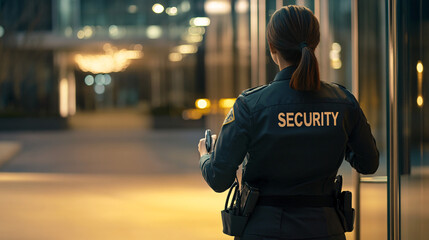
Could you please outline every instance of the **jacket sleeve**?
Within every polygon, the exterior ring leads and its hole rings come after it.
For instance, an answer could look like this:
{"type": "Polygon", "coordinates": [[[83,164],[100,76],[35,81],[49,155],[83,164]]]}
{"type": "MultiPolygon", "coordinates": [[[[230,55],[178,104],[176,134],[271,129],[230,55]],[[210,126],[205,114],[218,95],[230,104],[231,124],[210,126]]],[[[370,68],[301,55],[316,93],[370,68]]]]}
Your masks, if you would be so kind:
{"type": "Polygon", "coordinates": [[[238,167],[243,161],[247,152],[249,143],[249,131],[251,123],[251,116],[246,104],[243,96],[239,96],[236,101],[233,107],[228,114],[223,124],[220,132],[213,152],[209,154],[203,155],[200,159],[200,167],[204,178],[210,187],[217,192],[222,192],[228,189],[234,181],[238,167]]]}
{"type": "Polygon", "coordinates": [[[370,126],[365,116],[356,99],[353,98],[355,104],[354,117],[356,120],[355,124],[351,132],[346,149],[346,159],[351,165],[354,168],[361,174],[371,174],[375,173],[378,168],[379,164],[379,154],[374,137],[372,135],[370,126]]]}

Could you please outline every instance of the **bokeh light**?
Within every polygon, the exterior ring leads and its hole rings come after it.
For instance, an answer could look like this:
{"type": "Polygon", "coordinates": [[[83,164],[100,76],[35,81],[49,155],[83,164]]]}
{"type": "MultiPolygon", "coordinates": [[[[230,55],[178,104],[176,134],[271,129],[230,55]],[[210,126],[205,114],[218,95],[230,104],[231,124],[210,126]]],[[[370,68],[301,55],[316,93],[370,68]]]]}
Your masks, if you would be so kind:
{"type": "Polygon", "coordinates": [[[170,16],[176,16],[178,13],[178,9],[175,7],[169,7],[166,9],[166,13],[170,16]]]}
{"type": "Polygon", "coordinates": [[[157,14],[159,14],[163,12],[164,10],[164,6],[158,3],[157,3],[153,5],[152,8],[153,12],[157,14]]]}
{"type": "Polygon", "coordinates": [[[189,22],[191,26],[209,26],[210,24],[210,19],[207,17],[195,17],[197,18],[192,18],[189,22]]]}
{"type": "Polygon", "coordinates": [[[181,61],[183,57],[182,58],[182,54],[174,52],[172,53],[170,53],[169,56],[169,61],[173,62],[177,62],[181,61]]]}
{"type": "Polygon", "coordinates": [[[163,32],[161,27],[156,25],[150,25],[146,30],[147,37],[150,39],[157,39],[161,37],[163,32]]]}
{"type": "Polygon", "coordinates": [[[196,108],[201,109],[206,109],[210,107],[211,105],[210,100],[205,98],[201,98],[203,99],[197,99],[195,102],[195,104],[196,108]]]}
{"type": "Polygon", "coordinates": [[[84,80],[85,84],[88,86],[90,86],[94,84],[95,80],[93,76],[91,75],[87,75],[84,80]]]}
{"type": "Polygon", "coordinates": [[[132,14],[136,13],[138,9],[139,8],[135,5],[129,5],[127,10],[128,10],[129,13],[132,14]]]}
{"type": "Polygon", "coordinates": [[[105,90],[105,86],[103,85],[95,85],[94,88],[95,93],[100,95],[103,94],[104,94],[105,90]]]}

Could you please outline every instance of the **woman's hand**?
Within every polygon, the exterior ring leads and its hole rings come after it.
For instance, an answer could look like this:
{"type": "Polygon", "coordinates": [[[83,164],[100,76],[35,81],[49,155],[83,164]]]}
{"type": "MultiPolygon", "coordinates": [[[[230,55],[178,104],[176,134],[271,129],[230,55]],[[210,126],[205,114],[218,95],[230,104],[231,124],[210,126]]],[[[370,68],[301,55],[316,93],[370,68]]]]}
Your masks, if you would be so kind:
{"type": "MultiPolygon", "coordinates": [[[[200,139],[198,146],[198,150],[200,154],[200,157],[204,155],[204,154],[208,154],[205,144],[205,138],[201,138],[203,139],[200,139]]],[[[213,134],[212,137],[212,150],[214,146],[215,141],[216,143],[217,135],[213,134]]]]}

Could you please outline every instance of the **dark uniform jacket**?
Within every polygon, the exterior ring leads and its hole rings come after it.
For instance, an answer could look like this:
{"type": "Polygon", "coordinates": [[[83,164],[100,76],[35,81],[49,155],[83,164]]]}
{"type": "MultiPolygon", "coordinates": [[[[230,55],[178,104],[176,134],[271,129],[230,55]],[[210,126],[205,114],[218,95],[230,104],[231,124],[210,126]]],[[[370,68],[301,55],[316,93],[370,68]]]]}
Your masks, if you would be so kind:
{"type": "MultiPolygon", "coordinates": [[[[200,157],[200,168],[207,183],[217,192],[223,192],[233,184],[239,164],[243,163],[243,173],[242,180],[260,189],[260,195],[328,195],[334,193],[334,180],[344,157],[361,174],[372,174],[377,170],[379,163],[379,154],[368,123],[357,101],[351,93],[339,85],[321,82],[321,89],[317,91],[297,91],[290,88],[289,83],[295,67],[286,68],[279,72],[270,84],[245,91],[239,96],[224,122],[213,152],[200,157]]],[[[266,206],[257,206],[248,223],[242,239],[263,239],[255,236],[263,236],[278,239],[322,239],[337,236],[344,238],[344,230],[333,207],[320,207],[282,208],[266,206]]]]}

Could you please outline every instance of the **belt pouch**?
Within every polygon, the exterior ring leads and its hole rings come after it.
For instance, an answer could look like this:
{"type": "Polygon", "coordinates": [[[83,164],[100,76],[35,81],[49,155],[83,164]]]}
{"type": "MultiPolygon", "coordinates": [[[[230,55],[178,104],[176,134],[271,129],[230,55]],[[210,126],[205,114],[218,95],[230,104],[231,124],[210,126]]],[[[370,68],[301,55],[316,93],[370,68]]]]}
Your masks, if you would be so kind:
{"type": "Polygon", "coordinates": [[[231,187],[228,193],[225,205],[225,209],[221,213],[223,229],[223,233],[232,236],[241,236],[244,230],[247,223],[249,217],[240,215],[240,208],[239,204],[241,199],[239,191],[239,185],[236,180],[231,187]],[[228,205],[232,190],[234,192],[229,208],[228,205]]]}
{"type": "Polygon", "coordinates": [[[241,236],[244,230],[248,220],[248,217],[244,216],[235,215],[233,212],[227,209],[222,211],[221,212],[223,228],[223,233],[224,233],[231,236],[241,236]]]}
{"type": "Polygon", "coordinates": [[[352,193],[349,191],[341,191],[342,187],[342,177],[340,174],[336,179],[336,196],[337,200],[336,209],[339,216],[345,232],[349,232],[353,231],[354,227],[355,211],[356,210],[352,208],[352,193]]]}

